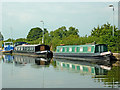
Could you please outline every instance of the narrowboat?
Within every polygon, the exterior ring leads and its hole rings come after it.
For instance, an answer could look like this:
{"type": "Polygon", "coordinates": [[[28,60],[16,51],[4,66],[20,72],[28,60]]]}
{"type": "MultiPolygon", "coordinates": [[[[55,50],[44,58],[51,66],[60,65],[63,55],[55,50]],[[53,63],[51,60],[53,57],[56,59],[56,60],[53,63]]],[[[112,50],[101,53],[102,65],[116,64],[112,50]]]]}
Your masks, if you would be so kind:
{"type": "Polygon", "coordinates": [[[50,47],[47,45],[19,45],[15,47],[14,48],[14,53],[13,54],[21,55],[28,56],[32,56],[35,57],[33,56],[38,57],[48,57],[52,58],[53,56],[53,54],[51,50],[50,52],[50,47]]]}
{"type": "Polygon", "coordinates": [[[56,52],[53,53],[53,57],[56,58],[61,58],[68,59],[77,60],[90,61],[94,61],[96,62],[105,60],[106,61],[110,61],[112,56],[112,52],[108,51],[107,45],[105,44],[93,44],[89,45],[67,45],[57,46],[56,48],[56,52]]]}
{"type": "Polygon", "coordinates": [[[4,50],[3,48],[2,53],[12,53],[14,49],[13,44],[13,42],[4,42],[3,47],[4,45],[4,50]]]}

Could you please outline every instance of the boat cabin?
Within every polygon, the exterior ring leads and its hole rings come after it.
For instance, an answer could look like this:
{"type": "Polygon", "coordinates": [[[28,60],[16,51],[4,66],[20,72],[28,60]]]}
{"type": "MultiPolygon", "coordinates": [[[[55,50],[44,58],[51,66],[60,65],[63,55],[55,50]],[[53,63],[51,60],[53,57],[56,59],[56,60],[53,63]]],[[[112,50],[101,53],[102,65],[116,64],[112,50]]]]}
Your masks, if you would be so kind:
{"type": "Polygon", "coordinates": [[[96,44],[92,45],[69,45],[57,46],[56,51],[58,53],[98,53],[107,52],[108,50],[107,45],[105,44],[96,44]]]}
{"type": "Polygon", "coordinates": [[[18,45],[20,46],[16,46],[14,49],[15,52],[26,53],[34,53],[38,51],[41,51],[50,50],[50,47],[47,45],[18,45]]]}
{"type": "Polygon", "coordinates": [[[10,51],[14,49],[13,44],[13,42],[4,42],[4,51],[10,51]]]}

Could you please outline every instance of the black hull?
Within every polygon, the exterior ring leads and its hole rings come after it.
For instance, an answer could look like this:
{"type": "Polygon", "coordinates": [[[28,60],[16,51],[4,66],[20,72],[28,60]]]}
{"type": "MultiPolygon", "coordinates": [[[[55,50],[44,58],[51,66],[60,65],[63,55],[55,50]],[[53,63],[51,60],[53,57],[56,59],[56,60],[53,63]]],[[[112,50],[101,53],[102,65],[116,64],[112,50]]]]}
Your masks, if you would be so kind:
{"type": "Polygon", "coordinates": [[[111,56],[109,55],[105,56],[101,56],[100,53],[53,53],[53,57],[56,58],[63,59],[76,60],[85,61],[98,63],[105,62],[110,62],[111,60],[111,56]]]}
{"type": "Polygon", "coordinates": [[[53,53],[50,51],[51,52],[39,53],[40,52],[36,53],[29,53],[17,52],[13,52],[13,55],[17,55],[28,56],[41,58],[52,58],[53,57],[53,53]]]}
{"type": "Polygon", "coordinates": [[[3,54],[12,54],[13,52],[13,50],[9,50],[11,51],[2,51],[3,54]]]}

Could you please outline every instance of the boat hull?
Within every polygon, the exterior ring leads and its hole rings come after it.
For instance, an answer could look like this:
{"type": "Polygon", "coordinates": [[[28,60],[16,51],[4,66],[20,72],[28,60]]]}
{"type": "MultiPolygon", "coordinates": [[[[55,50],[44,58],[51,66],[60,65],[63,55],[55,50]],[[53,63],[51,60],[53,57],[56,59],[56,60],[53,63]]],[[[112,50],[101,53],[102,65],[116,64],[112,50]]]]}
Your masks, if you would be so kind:
{"type": "Polygon", "coordinates": [[[10,51],[0,51],[4,54],[8,54],[6,53],[12,54],[13,50],[8,50],[10,51]]]}
{"type": "Polygon", "coordinates": [[[106,62],[110,62],[111,60],[111,55],[100,55],[100,53],[55,53],[54,51],[53,56],[55,58],[67,59],[72,60],[78,60],[83,61],[96,62],[96,63],[99,62],[97,63],[105,61],[106,62]]]}
{"type": "Polygon", "coordinates": [[[52,58],[53,57],[53,53],[50,51],[48,51],[43,53],[39,52],[31,53],[17,52],[15,51],[14,50],[13,55],[17,55],[28,56],[34,57],[47,58],[52,58]]]}

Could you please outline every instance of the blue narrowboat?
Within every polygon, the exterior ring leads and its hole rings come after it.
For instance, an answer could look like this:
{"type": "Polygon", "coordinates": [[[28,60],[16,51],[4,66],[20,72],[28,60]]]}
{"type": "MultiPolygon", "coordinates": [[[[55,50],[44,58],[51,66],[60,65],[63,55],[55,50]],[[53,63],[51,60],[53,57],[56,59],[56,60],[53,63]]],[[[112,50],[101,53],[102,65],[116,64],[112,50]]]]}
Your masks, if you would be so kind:
{"type": "Polygon", "coordinates": [[[110,61],[111,59],[112,54],[109,50],[108,52],[108,48],[106,44],[92,44],[88,45],[67,45],[57,46],[56,48],[56,52],[53,53],[54,58],[59,58],[70,59],[74,60],[72,59],[79,60],[94,61],[101,61],[103,60],[110,61]]]}
{"type": "Polygon", "coordinates": [[[12,53],[14,49],[13,44],[13,42],[4,42],[4,50],[3,48],[2,53],[12,53]]]}

